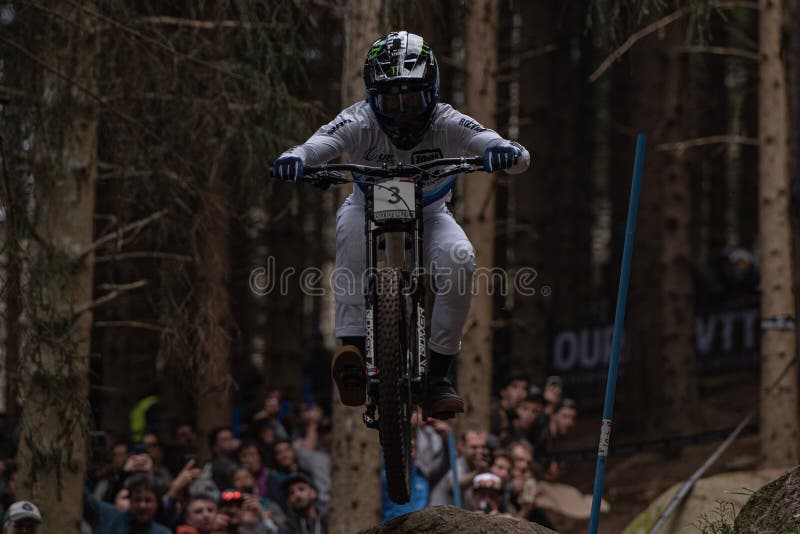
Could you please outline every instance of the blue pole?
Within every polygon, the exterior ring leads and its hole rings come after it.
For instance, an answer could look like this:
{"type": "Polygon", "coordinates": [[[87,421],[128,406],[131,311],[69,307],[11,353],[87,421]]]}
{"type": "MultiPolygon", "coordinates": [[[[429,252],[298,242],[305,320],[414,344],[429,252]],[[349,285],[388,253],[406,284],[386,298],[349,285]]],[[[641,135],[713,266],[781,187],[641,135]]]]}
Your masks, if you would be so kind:
{"type": "Polygon", "coordinates": [[[646,136],[639,133],[637,140],[632,184],[631,188],[621,269],[609,367],[599,445],[595,478],[589,532],[593,534],[597,534],[605,468],[609,445],[619,357],[622,338],[633,248],[644,157],[646,136]]]}
{"type": "Polygon", "coordinates": [[[453,489],[454,503],[456,507],[460,508],[462,507],[461,496],[461,492],[459,483],[457,463],[455,437],[451,428],[448,432],[448,453],[450,460],[453,482],[453,489]]]}

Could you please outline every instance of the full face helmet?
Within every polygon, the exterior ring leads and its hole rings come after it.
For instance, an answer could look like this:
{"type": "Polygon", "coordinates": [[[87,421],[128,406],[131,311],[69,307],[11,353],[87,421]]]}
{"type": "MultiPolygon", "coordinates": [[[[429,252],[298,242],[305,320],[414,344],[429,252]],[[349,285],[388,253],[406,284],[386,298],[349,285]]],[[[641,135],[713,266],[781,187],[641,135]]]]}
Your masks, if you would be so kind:
{"type": "Polygon", "coordinates": [[[403,150],[410,149],[419,143],[430,125],[438,99],[439,74],[437,61],[430,47],[421,36],[403,31],[389,33],[375,41],[368,52],[364,67],[364,77],[368,102],[383,130],[395,146],[403,150]]]}

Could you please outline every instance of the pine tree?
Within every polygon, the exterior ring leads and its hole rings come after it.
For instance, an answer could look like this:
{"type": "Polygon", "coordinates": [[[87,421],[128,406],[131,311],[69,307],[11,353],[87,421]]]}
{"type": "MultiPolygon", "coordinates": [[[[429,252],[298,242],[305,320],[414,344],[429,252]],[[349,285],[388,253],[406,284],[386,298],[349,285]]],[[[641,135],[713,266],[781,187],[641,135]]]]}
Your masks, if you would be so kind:
{"type": "Polygon", "coordinates": [[[782,58],[782,23],[784,4],[781,0],[759,0],[759,50],[761,58],[759,68],[759,205],[761,277],[761,314],[762,318],[760,420],[761,452],[763,464],[770,467],[784,467],[798,464],[798,424],[797,413],[798,391],[796,333],[792,318],[795,312],[793,277],[791,227],[789,216],[789,172],[788,135],[789,121],[786,80],[782,58]]]}
{"type": "MultiPolygon", "coordinates": [[[[380,480],[381,454],[377,430],[367,429],[362,420],[363,407],[353,408],[342,405],[334,386],[333,411],[333,421],[334,437],[332,450],[331,497],[329,531],[333,534],[348,534],[374,525],[380,519],[381,499],[381,484],[380,480]]],[[[344,17],[346,43],[343,67],[342,105],[347,107],[364,96],[363,65],[365,54],[372,42],[380,36],[379,22],[383,3],[369,0],[355,0],[349,2],[344,17]]]]}
{"type": "MultiPolygon", "coordinates": [[[[88,397],[88,370],[93,303],[92,298],[93,261],[96,244],[93,240],[94,186],[97,174],[98,106],[92,95],[97,87],[97,69],[92,59],[97,50],[92,21],[61,5],[57,17],[44,21],[24,18],[14,22],[14,30],[33,31],[37,37],[30,50],[24,47],[25,33],[18,35],[17,50],[36,60],[27,64],[29,76],[21,81],[36,89],[33,101],[39,113],[26,115],[35,133],[31,147],[34,210],[32,222],[36,238],[27,267],[28,281],[25,288],[27,327],[19,363],[19,382],[22,401],[21,432],[18,454],[17,497],[40,503],[43,518],[42,533],[78,532],[81,518],[81,498],[86,466],[85,450],[89,424],[88,397]]],[[[24,72],[23,63],[11,63],[24,72]]],[[[16,216],[27,217],[27,212],[21,211],[16,216]]]]}
{"type": "MultiPolygon", "coordinates": [[[[464,180],[463,197],[463,227],[474,247],[478,272],[469,315],[465,327],[462,350],[458,361],[458,387],[466,402],[466,412],[461,420],[469,427],[488,428],[492,373],[492,330],[493,302],[490,272],[493,264],[495,231],[494,181],[485,175],[475,174],[464,180]]],[[[468,113],[481,123],[489,127],[495,127],[496,95],[497,89],[493,73],[497,67],[499,1],[495,0],[481,0],[471,4],[468,16],[466,36],[467,58],[466,104],[468,113]]]]}

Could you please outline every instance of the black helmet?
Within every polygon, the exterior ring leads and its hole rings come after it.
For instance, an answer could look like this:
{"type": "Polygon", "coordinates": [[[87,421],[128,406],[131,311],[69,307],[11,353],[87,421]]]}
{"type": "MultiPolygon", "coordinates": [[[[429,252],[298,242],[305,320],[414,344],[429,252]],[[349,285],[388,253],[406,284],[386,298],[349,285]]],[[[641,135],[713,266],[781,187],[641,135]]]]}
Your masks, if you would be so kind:
{"type": "Polygon", "coordinates": [[[439,74],[437,61],[430,47],[421,36],[404,31],[388,33],[374,42],[369,50],[364,67],[364,77],[368,101],[378,121],[393,144],[406,151],[419,143],[430,125],[438,99],[439,74]]]}

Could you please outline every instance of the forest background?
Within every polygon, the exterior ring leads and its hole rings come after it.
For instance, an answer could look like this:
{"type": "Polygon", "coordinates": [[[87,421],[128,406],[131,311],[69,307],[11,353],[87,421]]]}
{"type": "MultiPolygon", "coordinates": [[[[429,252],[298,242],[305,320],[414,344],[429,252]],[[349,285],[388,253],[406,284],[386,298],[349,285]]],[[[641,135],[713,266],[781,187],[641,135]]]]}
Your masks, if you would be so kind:
{"type": "Polygon", "coordinates": [[[79,503],[88,433],[99,428],[125,433],[133,404],[157,393],[165,426],[190,417],[201,434],[232,420],[234,407],[251,412],[271,385],[299,398],[306,379],[334,414],[334,489],[352,448],[360,440],[374,448],[375,435],[341,435],[346,419],[361,419],[332,401],[325,361],[334,346],[331,296],[323,297],[333,258],[332,222],[343,193],[270,182],[266,170],[283,149],[301,142],[344,107],[363,97],[362,64],[371,41],[400,27],[425,36],[441,62],[441,98],[531,150],[534,162],[526,173],[512,177],[475,174],[458,182],[452,207],[474,242],[480,267],[513,274],[534,269],[533,295],[507,290],[492,275],[473,303],[457,374],[470,404],[462,423],[487,425],[490,396],[505,377],[519,372],[540,383],[550,374],[560,375],[586,421],[599,419],[622,250],[635,136],[642,131],[648,138],[614,438],[624,441],[661,439],[728,427],[756,409],[763,465],[798,464],[797,346],[794,329],[798,223],[798,25],[796,1],[534,0],[211,2],[41,1],[0,4],[0,98],[2,102],[3,298],[3,421],[22,420],[19,460],[26,487],[53,514],[79,514],[79,503]],[[309,292],[292,278],[285,288],[265,296],[252,289],[254,270],[300,273],[311,266],[322,270],[309,292]],[[720,392],[739,392],[732,401],[720,392]]]}

